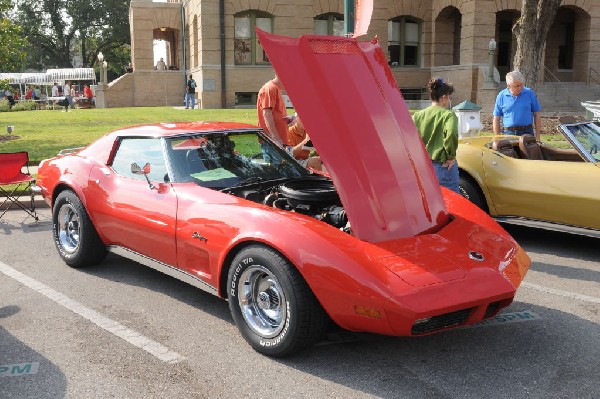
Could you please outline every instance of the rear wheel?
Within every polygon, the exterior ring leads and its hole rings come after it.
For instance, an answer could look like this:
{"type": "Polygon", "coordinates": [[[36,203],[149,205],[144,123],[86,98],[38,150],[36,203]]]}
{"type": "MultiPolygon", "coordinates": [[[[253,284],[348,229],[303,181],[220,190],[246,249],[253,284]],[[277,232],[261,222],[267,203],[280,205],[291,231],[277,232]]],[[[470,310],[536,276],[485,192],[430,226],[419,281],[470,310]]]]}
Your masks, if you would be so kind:
{"type": "Polygon", "coordinates": [[[55,244],[62,259],[70,266],[76,268],[82,267],[99,263],[103,260],[107,253],[106,247],[102,242],[97,233],[81,201],[73,191],[65,190],[58,195],[55,202],[53,210],[53,233],[55,244]]]}
{"type": "Polygon", "coordinates": [[[481,209],[488,212],[487,204],[486,203],[485,198],[479,187],[473,181],[467,177],[461,175],[459,183],[459,190],[462,195],[476,205],[481,209]]]}
{"type": "Polygon", "coordinates": [[[228,275],[228,292],[229,306],[234,320],[243,337],[257,351],[269,356],[279,357],[289,355],[312,345],[324,334],[328,319],[316,298],[298,271],[291,263],[271,248],[255,245],[244,249],[234,259],[228,275]]]}

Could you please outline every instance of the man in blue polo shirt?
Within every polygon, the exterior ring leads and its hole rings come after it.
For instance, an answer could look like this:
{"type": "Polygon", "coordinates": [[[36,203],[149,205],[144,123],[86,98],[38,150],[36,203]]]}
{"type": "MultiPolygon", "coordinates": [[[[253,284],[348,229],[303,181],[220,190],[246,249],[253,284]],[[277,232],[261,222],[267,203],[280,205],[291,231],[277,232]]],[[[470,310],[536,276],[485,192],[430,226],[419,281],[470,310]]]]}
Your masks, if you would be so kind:
{"type": "Polygon", "coordinates": [[[497,96],[493,113],[493,130],[495,134],[508,134],[517,135],[530,134],[535,136],[538,142],[540,140],[541,118],[540,114],[541,108],[534,91],[524,86],[524,76],[518,71],[507,72],[506,79],[507,88],[501,91],[497,96]],[[502,130],[500,126],[500,119],[502,119],[502,130]]]}

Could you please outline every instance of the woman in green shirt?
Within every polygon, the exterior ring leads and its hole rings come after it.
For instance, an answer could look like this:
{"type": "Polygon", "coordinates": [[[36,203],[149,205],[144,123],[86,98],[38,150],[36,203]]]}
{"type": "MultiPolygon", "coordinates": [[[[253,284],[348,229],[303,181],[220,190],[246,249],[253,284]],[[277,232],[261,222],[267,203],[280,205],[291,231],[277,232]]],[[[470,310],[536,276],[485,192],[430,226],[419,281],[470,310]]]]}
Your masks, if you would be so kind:
{"type": "Polygon", "coordinates": [[[450,110],[451,96],[454,91],[453,84],[439,77],[433,77],[428,84],[432,105],[413,114],[413,120],[429,154],[439,181],[441,185],[459,193],[459,172],[455,157],[458,144],[458,117],[450,110]]]}

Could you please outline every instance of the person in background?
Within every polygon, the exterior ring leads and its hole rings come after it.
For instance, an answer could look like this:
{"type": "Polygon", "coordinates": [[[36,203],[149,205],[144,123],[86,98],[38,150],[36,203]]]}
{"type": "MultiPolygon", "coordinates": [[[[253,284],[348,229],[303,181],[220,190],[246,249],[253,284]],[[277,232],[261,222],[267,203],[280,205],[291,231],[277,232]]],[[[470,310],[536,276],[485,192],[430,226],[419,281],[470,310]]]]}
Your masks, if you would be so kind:
{"type": "Polygon", "coordinates": [[[185,109],[189,109],[191,102],[191,109],[195,109],[195,93],[196,83],[192,76],[193,75],[189,75],[189,78],[186,84],[185,109]]]}
{"type": "Polygon", "coordinates": [[[92,101],[93,97],[93,92],[89,86],[90,85],[84,84],[84,97],[85,97],[90,101],[92,101]]]}
{"type": "MultiPolygon", "coordinates": [[[[69,102],[69,106],[73,107],[73,100],[71,94],[71,86],[69,81],[66,81],[63,87],[63,94],[68,101],[69,102]]],[[[68,107],[66,109],[68,112],[68,107]]]]}
{"type": "Polygon", "coordinates": [[[287,112],[284,99],[282,94],[283,86],[279,79],[276,75],[274,78],[263,85],[258,94],[257,103],[258,125],[272,137],[275,142],[282,146],[286,143],[288,134],[287,125],[288,121],[286,120],[287,112]]]}
{"type": "Polygon", "coordinates": [[[9,103],[9,108],[12,108],[15,104],[15,99],[13,95],[13,93],[11,89],[7,87],[4,92],[4,97],[6,98],[9,103]]]}
{"type": "Polygon", "coordinates": [[[33,99],[36,100],[40,100],[42,95],[41,90],[39,86],[35,86],[35,88],[33,90],[33,99]]]}
{"type": "Polygon", "coordinates": [[[25,97],[26,100],[30,100],[33,99],[33,91],[32,87],[27,87],[25,97]]]}
{"type": "Polygon", "coordinates": [[[128,73],[132,73],[133,71],[133,67],[131,62],[129,62],[124,68],[125,72],[128,73]]]}
{"type": "Polygon", "coordinates": [[[525,80],[523,75],[518,71],[512,71],[506,74],[506,82],[507,88],[501,91],[497,96],[493,113],[493,132],[498,135],[502,133],[506,134],[517,135],[529,134],[534,135],[538,142],[541,140],[540,134],[541,130],[541,108],[536,95],[533,90],[524,86],[525,80]],[[499,124],[502,119],[502,130],[499,124]]]}
{"type": "Polygon", "coordinates": [[[75,86],[72,85],[70,91],[70,100],[71,98],[70,104],[72,108],[75,108],[75,104],[77,97],[77,93],[75,89],[75,86]]]}
{"type": "Polygon", "coordinates": [[[54,97],[58,97],[59,95],[59,89],[56,82],[55,82],[52,87],[51,92],[51,96],[54,97]]]}
{"type": "Polygon", "coordinates": [[[290,124],[288,127],[288,133],[287,146],[286,148],[292,155],[302,166],[320,171],[323,169],[320,157],[310,155],[311,150],[305,147],[310,139],[306,131],[302,122],[298,116],[290,124]]]}
{"type": "Polygon", "coordinates": [[[155,69],[160,71],[164,71],[167,69],[166,64],[163,57],[161,57],[159,61],[157,63],[155,69]]]}
{"type": "Polygon", "coordinates": [[[430,106],[413,114],[413,121],[424,143],[431,160],[440,185],[459,193],[459,172],[456,160],[456,152],[458,145],[458,117],[449,109],[451,104],[451,96],[454,91],[453,85],[440,77],[433,77],[427,85],[432,102],[430,106]]]}

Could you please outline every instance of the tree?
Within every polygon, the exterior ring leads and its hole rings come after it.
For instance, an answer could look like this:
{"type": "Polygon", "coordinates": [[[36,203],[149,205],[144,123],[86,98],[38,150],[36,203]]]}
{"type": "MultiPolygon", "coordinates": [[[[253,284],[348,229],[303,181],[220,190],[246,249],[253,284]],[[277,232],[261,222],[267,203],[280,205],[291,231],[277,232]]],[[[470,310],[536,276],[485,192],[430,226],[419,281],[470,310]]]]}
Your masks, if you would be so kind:
{"type": "Polygon", "coordinates": [[[10,0],[0,0],[0,72],[10,72],[17,71],[21,69],[26,52],[27,46],[27,41],[24,37],[19,26],[11,22],[7,15],[10,8],[10,0]]]}
{"type": "Polygon", "coordinates": [[[521,16],[513,28],[513,32],[516,36],[517,46],[514,62],[515,69],[518,69],[524,76],[529,87],[535,89],[539,80],[547,35],[554,21],[558,8],[563,0],[522,0],[521,16]]]}
{"type": "Polygon", "coordinates": [[[19,4],[16,19],[26,35],[33,50],[28,54],[27,63],[30,68],[43,69],[57,67],[72,67],[72,61],[75,55],[81,55],[83,66],[87,67],[94,66],[97,61],[96,56],[101,51],[109,60],[113,52],[122,53],[124,47],[128,48],[130,42],[129,19],[129,6],[130,0],[19,0],[19,4]]]}

